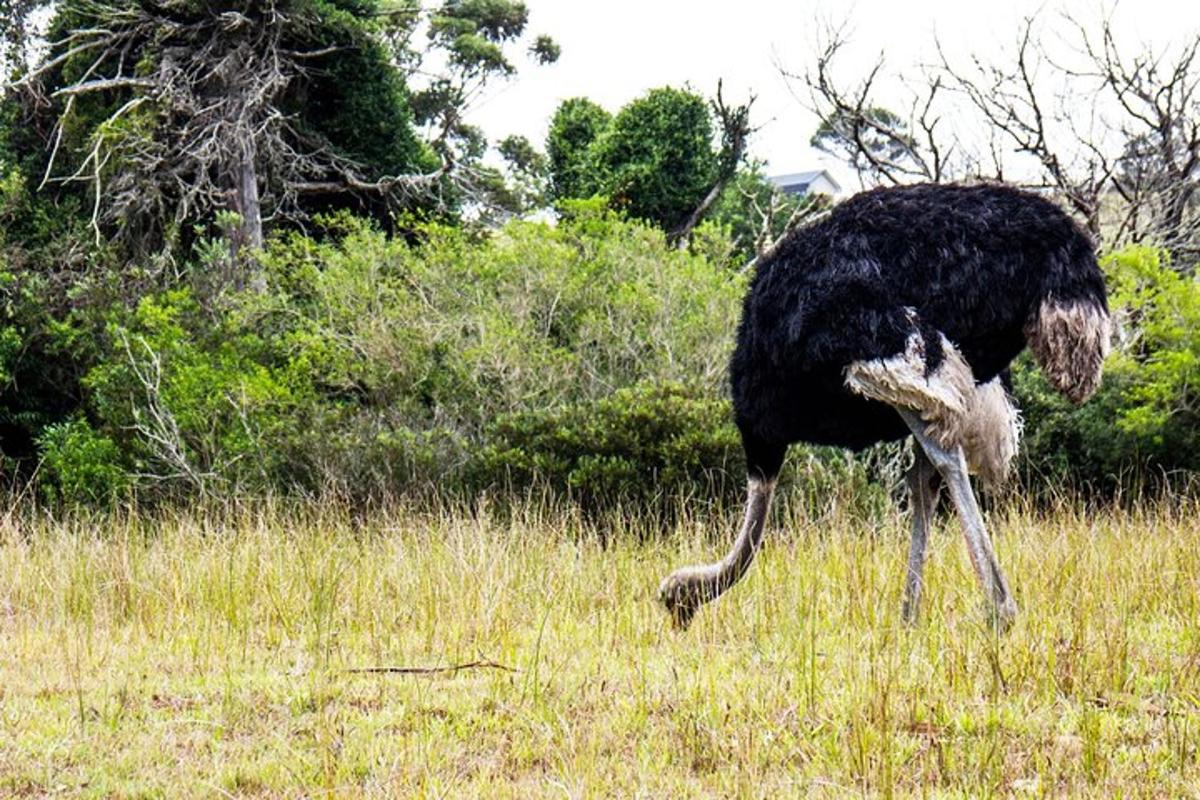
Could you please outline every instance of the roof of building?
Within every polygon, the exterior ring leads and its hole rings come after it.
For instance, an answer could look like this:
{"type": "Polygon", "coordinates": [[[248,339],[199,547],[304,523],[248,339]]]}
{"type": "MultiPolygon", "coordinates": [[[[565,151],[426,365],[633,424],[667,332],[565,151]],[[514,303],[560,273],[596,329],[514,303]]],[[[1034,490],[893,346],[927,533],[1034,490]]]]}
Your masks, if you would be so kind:
{"type": "Polygon", "coordinates": [[[841,186],[828,171],[822,169],[768,177],[770,181],[776,185],[784,188],[807,187],[821,177],[828,181],[837,191],[841,191],[841,186]]]}

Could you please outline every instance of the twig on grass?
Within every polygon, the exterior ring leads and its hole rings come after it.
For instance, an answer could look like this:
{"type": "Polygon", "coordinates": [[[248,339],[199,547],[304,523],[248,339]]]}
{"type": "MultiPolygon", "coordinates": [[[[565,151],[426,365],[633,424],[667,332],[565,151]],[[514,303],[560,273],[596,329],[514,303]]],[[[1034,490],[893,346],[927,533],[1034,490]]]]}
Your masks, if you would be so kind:
{"type": "Polygon", "coordinates": [[[426,675],[452,673],[469,669],[495,669],[513,673],[519,672],[521,670],[489,660],[481,660],[473,662],[455,665],[439,667],[373,667],[349,669],[345,672],[356,674],[397,674],[426,675]]]}

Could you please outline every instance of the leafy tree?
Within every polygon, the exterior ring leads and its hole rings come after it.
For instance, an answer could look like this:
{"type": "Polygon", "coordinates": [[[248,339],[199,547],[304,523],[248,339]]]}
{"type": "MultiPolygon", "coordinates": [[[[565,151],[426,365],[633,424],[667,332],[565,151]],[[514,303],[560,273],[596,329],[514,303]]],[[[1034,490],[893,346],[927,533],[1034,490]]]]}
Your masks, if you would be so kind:
{"type": "Polygon", "coordinates": [[[547,206],[549,200],[550,176],[548,158],[541,152],[525,137],[514,135],[505,138],[498,143],[497,149],[507,166],[506,184],[512,199],[508,207],[515,214],[547,206]]]}
{"type": "Polygon", "coordinates": [[[503,166],[482,165],[474,169],[475,201],[470,210],[476,221],[494,228],[513,218],[549,205],[549,176],[547,158],[523,136],[511,135],[497,143],[496,148],[503,162],[503,166]]]}
{"type": "Polygon", "coordinates": [[[713,147],[714,131],[707,101],[690,91],[664,87],[652,91],[622,108],[595,144],[594,157],[606,193],[615,205],[637,218],[649,221],[665,229],[675,228],[698,206],[717,175],[718,154],[713,147]]]}
{"type": "Polygon", "coordinates": [[[551,196],[557,199],[588,197],[600,191],[601,181],[591,157],[591,148],[610,124],[612,117],[605,109],[587,98],[580,97],[566,100],[561,103],[552,118],[546,144],[551,180],[551,196]]]}
{"type": "Polygon", "coordinates": [[[716,202],[743,159],[749,132],[749,104],[732,108],[725,105],[719,85],[716,100],[710,103],[692,91],[666,87],[658,88],[624,106],[610,121],[602,108],[582,97],[563,102],[554,116],[547,143],[554,197],[560,199],[601,194],[633,217],[654,223],[676,240],[685,239],[716,202]],[[719,123],[720,145],[715,144],[714,116],[719,123]]]}

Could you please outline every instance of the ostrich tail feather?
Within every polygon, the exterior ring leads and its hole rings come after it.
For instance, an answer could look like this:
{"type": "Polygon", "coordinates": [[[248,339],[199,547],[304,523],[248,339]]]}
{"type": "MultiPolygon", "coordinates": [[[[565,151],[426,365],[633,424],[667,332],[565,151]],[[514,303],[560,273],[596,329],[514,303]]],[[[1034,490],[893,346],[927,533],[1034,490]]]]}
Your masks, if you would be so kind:
{"type": "Polygon", "coordinates": [[[1059,392],[1076,404],[1082,403],[1096,391],[1100,384],[1103,363],[1109,351],[1111,332],[1110,317],[1103,307],[1089,299],[1061,301],[1050,297],[1042,302],[1036,314],[1025,328],[1025,335],[1036,360],[1043,372],[1059,392]]]}

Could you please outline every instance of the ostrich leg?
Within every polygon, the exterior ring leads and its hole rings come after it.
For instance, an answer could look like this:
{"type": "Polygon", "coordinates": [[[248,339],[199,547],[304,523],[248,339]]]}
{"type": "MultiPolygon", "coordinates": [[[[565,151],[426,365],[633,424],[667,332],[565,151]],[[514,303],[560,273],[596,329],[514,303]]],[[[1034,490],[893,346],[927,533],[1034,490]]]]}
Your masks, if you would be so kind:
{"type": "Polygon", "coordinates": [[[922,589],[924,562],[930,524],[938,500],[939,488],[935,483],[937,472],[922,448],[918,445],[914,450],[914,462],[907,475],[912,518],[912,534],[906,576],[902,618],[911,623],[917,620],[922,589]]]}
{"type": "Polygon", "coordinates": [[[686,628],[701,605],[715,599],[732,586],[743,576],[751,564],[760,546],[766,520],[776,480],[751,477],[748,484],[748,495],[744,519],[740,532],[732,548],[723,559],[715,563],[681,568],[664,579],[659,589],[659,599],[667,609],[677,627],[686,628]]]}
{"type": "Polygon", "coordinates": [[[916,412],[899,407],[897,410],[934,466],[942,476],[961,520],[970,558],[977,577],[999,625],[1005,628],[1015,617],[1017,609],[997,560],[969,481],[965,457],[961,447],[943,448],[926,433],[926,424],[916,412]]]}

